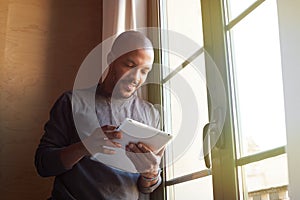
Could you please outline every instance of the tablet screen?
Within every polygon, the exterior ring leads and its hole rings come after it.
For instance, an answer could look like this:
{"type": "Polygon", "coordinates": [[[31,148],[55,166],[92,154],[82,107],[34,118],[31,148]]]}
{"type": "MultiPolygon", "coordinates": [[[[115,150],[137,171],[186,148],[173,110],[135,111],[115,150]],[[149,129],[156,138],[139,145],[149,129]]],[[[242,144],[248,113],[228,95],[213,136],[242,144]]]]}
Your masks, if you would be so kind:
{"type": "Polygon", "coordinates": [[[141,142],[145,144],[151,148],[154,152],[158,152],[161,149],[172,139],[172,135],[169,134],[158,129],[152,127],[131,119],[127,118],[124,121],[117,129],[123,133],[123,135],[122,139],[119,139],[113,140],[121,144],[123,149],[129,142],[136,143],[141,142]]]}

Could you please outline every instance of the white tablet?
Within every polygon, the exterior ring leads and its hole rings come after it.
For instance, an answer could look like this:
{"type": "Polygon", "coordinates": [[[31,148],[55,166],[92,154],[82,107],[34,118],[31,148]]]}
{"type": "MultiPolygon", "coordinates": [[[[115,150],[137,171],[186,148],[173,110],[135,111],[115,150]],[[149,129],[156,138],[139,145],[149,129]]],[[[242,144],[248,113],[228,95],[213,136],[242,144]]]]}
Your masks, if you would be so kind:
{"type": "Polygon", "coordinates": [[[113,140],[121,144],[123,149],[131,142],[136,143],[141,142],[145,144],[151,148],[154,152],[157,152],[161,149],[172,139],[172,135],[169,134],[160,130],[144,124],[139,122],[132,119],[126,118],[122,123],[117,129],[123,133],[123,137],[120,139],[113,140]]]}

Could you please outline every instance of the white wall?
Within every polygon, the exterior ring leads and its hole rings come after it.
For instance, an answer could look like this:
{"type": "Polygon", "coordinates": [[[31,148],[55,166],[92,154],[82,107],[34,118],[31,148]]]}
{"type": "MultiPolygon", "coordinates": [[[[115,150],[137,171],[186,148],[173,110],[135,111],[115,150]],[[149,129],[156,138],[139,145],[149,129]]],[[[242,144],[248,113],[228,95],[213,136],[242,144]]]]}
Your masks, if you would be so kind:
{"type": "Polygon", "coordinates": [[[299,148],[300,136],[300,90],[300,19],[300,0],[277,0],[278,4],[279,18],[279,23],[281,43],[281,49],[283,77],[284,84],[285,106],[286,117],[287,137],[287,147],[289,171],[289,195],[291,200],[295,200],[300,199],[300,172],[299,168],[300,164],[299,154],[300,150],[299,148]]]}

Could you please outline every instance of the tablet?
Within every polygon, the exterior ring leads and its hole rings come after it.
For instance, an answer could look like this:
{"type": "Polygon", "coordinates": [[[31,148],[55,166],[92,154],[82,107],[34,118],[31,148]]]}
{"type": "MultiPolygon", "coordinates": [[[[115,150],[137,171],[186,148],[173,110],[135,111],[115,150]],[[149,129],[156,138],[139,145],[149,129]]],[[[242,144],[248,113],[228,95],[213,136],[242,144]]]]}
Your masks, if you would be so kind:
{"type": "Polygon", "coordinates": [[[125,171],[133,173],[139,173],[132,162],[128,157],[126,153],[125,147],[131,142],[135,143],[142,142],[144,143],[152,149],[155,154],[170,142],[172,138],[172,135],[144,124],[128,118],[127,117],[117,129],[123,133],[123,137],[120,139],[113,139],[122,145],[122,148],[111,148],[116,152],[113,154],[109,154],[97,153],[90,157],[92,160],[100,162],[116,169],[125,171]]]}
{"type": "Polygon", "coordinates": [[[155,153],[162,149],[172,138],[172,135],[163,131],[144,124],[140,122],[136,121],[132,119],[126,118],[122,123],[117,129],[117,130],[122,132],[124,136],[120,139],[116,139],[113,141],[120,143],[124,149],[130,142],[135,143],[141,142],[145,144],[150,147],[153,151],[155,153]]]}

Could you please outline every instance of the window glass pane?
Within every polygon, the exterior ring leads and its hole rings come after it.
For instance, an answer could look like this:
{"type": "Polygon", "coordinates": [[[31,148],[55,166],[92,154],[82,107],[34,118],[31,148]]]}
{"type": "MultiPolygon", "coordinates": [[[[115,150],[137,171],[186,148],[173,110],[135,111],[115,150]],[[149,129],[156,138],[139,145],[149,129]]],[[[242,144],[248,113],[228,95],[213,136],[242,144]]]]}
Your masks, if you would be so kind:
{"type": "Polygon", "coordinates": [[[212,178],[212,177],[213,176],[210,176],[194,180],[187,182],[182,183],[172,186],[167,187],[168,191],[168,200],[184,200],[182,199],[193,200],[201,199],[206,200],[213,200],[212,178]]]}
{"type": "Polygon", "coordinates": [[[257,1],[255,0],[228,0],[227,3],[228,3],[229,11],[229,20],[233,20],[235,18],[239,15],[249,7],[255,2],[257,1]]]}
{"type": "Polygon", "coordinates": [[[200,1],[198,0],[184,0],[186,1],[178,0],[168,0],[166,1],[167,9],[167,16],[168,20],[167,25],[169,30],[172,30],[180,33],[186,36],[187,36],[196,42],[201,46],[203,46],[202,19],[201,14],[200,1]]]}
{"type": "MultiPolygon", "coordinates": [[[[167,117],[171,119],[170,129],[175,138],[171,144],[169,149],[167,149],[167,158],[173,160],[168,162],[171,163],[170,168],[172,168],[172,173],[169,173],[168,179],[170,179],[191,173],[202,170],[206,168],[203,160],[202,141],[202,130],[204,126],[208,121],[208,114],[206,90],[206,83],[202,73],[200,73],[195,66],[189,65],[167,82],[169,91],[168,89],[166,96],[168,96],[170,101],[170,110],[167,117]],[[183,141],[177,137],[188,139],[187,143],[183,143],[183,141]],[[184,122],[183,117],[187,118],[184,122]],[[194,128],[188,129],[193,126],[194,128]]],[[[202,65],[196,67],[204,67],[204,55],[201,55],[194,61],[198,63],[202,61],[202,65]]]]}
{"type": "MultiPolygon", "coordinates": [[[[202,154],[202,128],[208,120],[206,88],[204,61],[204,55],[200,55],[190,64],[169,80],[163,85],[164,115],[164,128],[176,137],[166,150],[166,159],[168,164],[166,168],[167,176],[167,180],[205,169],[205,166],[202,154]],[[194,66],[193,62],[197,62],[198,66],[194,66]]],[[[163,54],[164,61],[163,65],[168,67],[168,69],[163,69],[162,73],[165,78],[180,65],[203,46],[202,21],[200,4],[200,0],[167,0],[162,1],[166,11],[165,27],[163,28],[171,31],[163,37],[167,39],[163,43],[169,51],[164,51],[163,54]]],[[[168,199],[212,199],[212,184],[211,177],[207,177],[168,187],[168,199]],[[186,196],[188,190],[190,196],[186,196]]]]}
{"type": "Polygon", "coordinates": [[[249,200],[253,199],[259,199],[259,198],[268,200],[277,199],[273,197],[277,197],[279,199],[288,199],[287,191],[288,179],[287,158],[286,154],[267,159],[257,162],[246,165],[242,167],[244,174],[245,187],[248,194],[249,200]]]}
{"type": "MultiPolygon", "coordinates": [[[[202,153],[202,128],[208,120],[207,107],[206,84],[203,76],[205,76],[204,61],[204,55],[201,55],[192,62],[200,63],[197,67],[190,65],[186,66],[184,70],[180,71],[180,75],[176,75],[164,84],[164,97],[165,119],[165,128],[173,134],[184,134],[192,136],[183,139],[188,138],[186,143],[181,144],[182,140],[175,140],[167,150],[167,159],[170,164],[168,170],[169,179],[204,169],[204,163],[202,153]],[[183,125],[183,108],[186,113],[184,106],[195,107],[190,110],[194,113],[199,112],[199,115],[195,115],[194,119],[189,120],[193,126],[198,127],[198,130],[194,129],[187,133],[183,133],[187,129],[182,129],[183,125]],[[181,95],[177,93],[184,93],[187,88],[193,96],[189,98],[189,95],[181,95]]],[[[189,0],[185,1],[177,0],[167,0],[165,3],[167,16],[166,17],[167,24],[165,28],[171,31],[168,35],[167,42],[169,51],[162,52],[167,54],[167,64],[171,71],[163,71],[165,77],[198,50],[203,46],[202,21],[200,4],[200,0],[189,0]],[[187,45],[191,44],[177,39],[179,38],[191,41],[196,45],[187,45]],[[177,52],[173,49],[178,49],[183,51],[177,52]],[[172,34],[173,30],[177,34],[172,34]]]]}
{"type": "Polygon", "coordinates": [[[233,44],[233,54],[236,84],[236,88],[238,109],[238,123],[240,131],[241,152],[241,156],[247,155],[285,145],[286,141],[284,111],[281,65],[278,27],[276,1],[266,1],[244,19],[235,26],[231,32],[233,44]]]}
{"type": "MultiPolygon", "coordinates": [[[[167,27],[163,27],[169,30],[174,31],[182,35],[190,40],[192,40],[198,44],[198,46],[194,48],[189,46],[189,55],[186,55],[186,58],[194,53],[198,48],[203,46],[203,40],[202,23],[200,3],[200,0],[184,0],[186,1],[178,0],[166,0],[167,23],[167,27]]],[[[172,69],[176,68],[183,61],[177,57],[171,54],[169,57],[169,67],[172,69]]],[[[176,46],[182,46],[186,45],[181,42],[183,41],[177,41],[170,37],[169,40],[170,49],[176,49],[175,45],[176,46]]]]}

